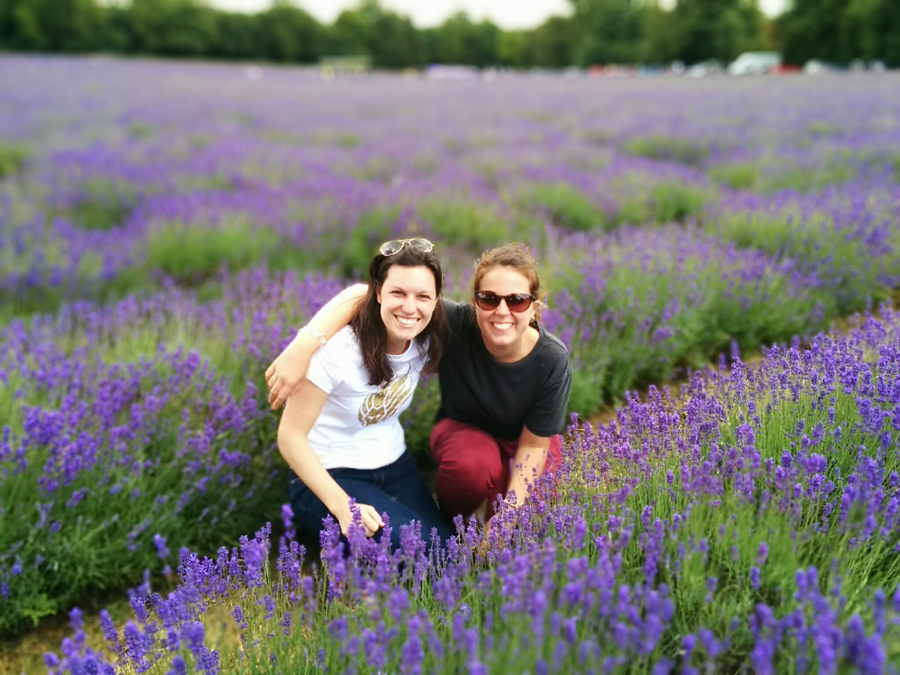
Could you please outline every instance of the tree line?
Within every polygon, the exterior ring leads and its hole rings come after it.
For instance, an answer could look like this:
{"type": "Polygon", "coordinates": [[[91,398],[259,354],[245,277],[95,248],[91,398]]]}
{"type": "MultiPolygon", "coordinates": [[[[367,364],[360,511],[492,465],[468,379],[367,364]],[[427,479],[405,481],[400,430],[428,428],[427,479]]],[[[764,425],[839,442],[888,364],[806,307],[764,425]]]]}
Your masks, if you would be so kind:
{"type": "Polygon", "coordinates": [[[786,12],[772,20],[762,14],[756,0],[676,0],[671,8],[662,8],[656,0],[571,0],[572,14],[552,17],[530,30],[503,30],[489,21],[474,22],[465,13],[457,13],[435,28],[417,29],[409,18],[382,6],[378,0],[362,0],[356,8],[343,11],[331,25],[322,24],[291,0],[275,0],[269,9],[252,15],[214,9],[201,0],[130,0],[116,5],[98,0],[0,0],[0,50],[77,53],[89,52],[261,60],[290,63],[314,63],[326,56],[365,56],[373,67],[394,69],[444,63],[479,67],[552,68],[613,64],[663,64],[678,60],[689,64],[714,58],[727,63],[745,50],[779,49],[788,63],[801,64],[813,58],[835,63],[847,63],[854,59],[881,60],[890,66],[900,66],[900,0],[794,0],[786,12]]]}

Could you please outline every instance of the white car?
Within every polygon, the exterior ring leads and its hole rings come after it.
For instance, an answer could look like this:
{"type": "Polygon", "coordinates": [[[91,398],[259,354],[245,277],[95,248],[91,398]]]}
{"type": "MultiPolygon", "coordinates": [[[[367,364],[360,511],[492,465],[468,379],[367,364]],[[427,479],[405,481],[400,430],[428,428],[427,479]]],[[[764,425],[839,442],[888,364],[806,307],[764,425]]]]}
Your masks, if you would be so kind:
{"type": "Polygon", "coordinates": [[[723,73],[724,69],[721,62],[715,59],[711,59],[697,63],[689,67],[686,73],[688,77],[704,77],[723,73]]]}
{"type": "Polygon", "coordinates": [[[781,65],[781,55],[776,52],[746,52],[738,56],[738,58],[728,66],[728,70],[729,74],[738,76],[745,75],[766,74],[781,65]]]}

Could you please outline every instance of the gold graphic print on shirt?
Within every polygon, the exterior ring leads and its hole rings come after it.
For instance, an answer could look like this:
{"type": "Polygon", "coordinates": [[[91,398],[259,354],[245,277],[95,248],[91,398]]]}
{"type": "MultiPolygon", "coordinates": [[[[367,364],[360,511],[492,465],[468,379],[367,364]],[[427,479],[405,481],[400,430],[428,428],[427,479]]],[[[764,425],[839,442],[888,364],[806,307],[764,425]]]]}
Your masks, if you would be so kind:
{"type": "Polygon", "coordinates": [[[402,377],[390,382],[377,392],[366,397],[359,410],[358,417],[360,423],[364,426],[373,425],[393,415],[410,397],[412,393],[412,381],[408,373],[402,377]]]}

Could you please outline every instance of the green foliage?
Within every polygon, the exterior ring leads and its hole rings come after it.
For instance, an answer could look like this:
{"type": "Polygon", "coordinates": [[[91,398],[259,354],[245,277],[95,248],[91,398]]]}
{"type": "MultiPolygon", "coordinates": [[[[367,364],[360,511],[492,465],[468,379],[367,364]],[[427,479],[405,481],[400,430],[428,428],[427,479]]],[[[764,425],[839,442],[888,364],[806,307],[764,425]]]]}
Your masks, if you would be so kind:
{"type": "Polygon", "coordinates": [[[831,136],[836,135],[840,131],[832,125],[825,122],[816,121],[811,123],[808,128],[810,133],[814,136],[831,136]]]}
{"type": "Polygon", "coordinates": [[[651,190],[650,195],[656,220],[660,222],[695,220],[699,219],[712,199],[711,195],[703,190],[686,184],[674,182],[663,182],[654,186],[651,190]]]}
{"type": "Polygon", "coordinates": [[[522,199],[527,204],[541,207],[547,211],[555,224],[566,229],[576,231],[586,231],[596,229],[609,229],[610,221],[605,212],[578,189],[566,183],[558,182],[556,183],[542,183],[533,185],[522,199]]]}
{"type": "Polygon", "coordinates": [[[140,52],[178,56],[199,56],[210,53],[214,48],[217,36],[217,14],[215,10],[192,0],[132,0],[129,13],[130,27],[135,49],[140,52]]]}
{"type": "Polygon", "coordinates": [[[309,13],[297,6],[280,0],[256,17],[256,26],[261,37],[257,45],[263,50],[258,56],[277,62],[297,62],[310,63],[316,61],[320,55],[325,54],[325,33],[323,28],[309,13]]]}
{"type": "Polygon", "coordinates": [[[95,0],[5,0],[0,6],[0,48],[9,48],[29,51],[82,52],[101,48],[106,43],[106,13],[95,0]]]}
{"type": "Polygon", "coordinates": [[[711,230],[741,247],[759,249],[776,259],[795,260],[800,267],[814,273],[829,286],[829,292],[822,300],[841,316],[861,310],[888,299],[889,289],[885,288],[882,279],[891,277],[900,267],[900,255],[896,247],[877,253],[869,248],[865,231],[856,231],[853,223],[836,226],[828,215],[816,213],[804,215],[789,209],[783,211],[724,214],[709,225],[711,230]],[[865,265],[859,265],[860,260],[867,261],[865,265]]]}
{"type": "Polygon", "coordinates": [[[680,0],[671,12],[671,28],[678,57],[687,63],[695,63],[712,58],[726,63],[735,59],[740,53],[765,48],[764,28],[765,18],[757,3],[743,0],[680,0]]]}
{"type": "Polygon", "coordinates": [[[653,159],[672,161],[694,166],[700,165],[708,155],[709,149],[701,141],[685,138],[657,135],[655,136],[634,138],[625,142],[622,148],[626,153],[653,159]]]}
{"type": "Polygon", "coordinates": [[[614,219],[617,224],[641,225],[650,222],[658,223],[695,221],[700,220],[709,205],[715,203],[715,196],[705,190],[681,183],[665,181],[654,185],[647,194],[625,200],[621,205],[614,219]]]}
{"type": "Polygon", "coordinates": [[[527,42],[523,45],[524,53],[520,60],[533,67],[559,68],[574,64],[576,58],[573,50],[572,31],[572,19],[560,17],[552,17],[528,34],[527,42]]]}
{"type": "Polygon", "coordinates": [[[416,203],[416,211],[428,225],[442,245],[462,247],[474,254],[482,250],[505,242],[509,233],[509,226],[498,213],[495,205],[463,199],[426,199],[416,203]]]}
{"type": "Polygon", "coordinates": [[[426,62],[435,62],[472,65],[479,67],[494,65],[498,62],[498,37],[501,29],[486,20],[476,24],[472,22],[464,12],[458,12],[448,18],[438,27],[428,31],[426,62]]]}
{"type": "Polygon", "coordinates": [[[713,166],[708,169],[708,174],[713,180],[726,185],[736,190],[745,190],[752,189],[757,182],[759,172],[755,165],[748,163],[737,163],[739,164],[717,165],[713,166]]]}
{"type": "MultiPolygon", "coordinates": [[[[8,0],[0,4],[0,48],[63,52],[102,51],[311,63],[328,56],[365,56],[374,67],[398,69],[439,62],[481,66],[504,65],[521,68],[622,63],[666,63],[678,58],[689,63],[715,58],[726,62],[743,51],[773,46],[758,4],[741,0],[681,0],[670,10],[641,0],[577,0],[572,16],[553,16],[532,29],[504,31],[488,21],[474,22],[464,13],[454,14],[437,27],[417,30],[408,17],[387,9],[379,0],[367,0],[342,12],[331,26],[323,26],[292,0],[278,0],[271,7],[254,15],[219,10],[200,0],[133,0],[128,3],[105,3],[98,0],[8,0]]],[[[842,63],[854,58],[881,59],[894,66],[900,64],[900,11],[891,0],[799,0],[778,22],[775,37],[784,43],[786,59],[799,63],[813,57],[842,63]]]]}
{"type": "Polygon", "coordinates": [[[440,165],[440,160],[438,156],[431,153],[416,155],[410,162],[410,168],[416,173],[428,176],[433,175],[438,169],[440,165]]]}
{"type": "Polygon", "coordinates": [[[312,262],[320,268],[337,267],[337,271],[345,278],[365,278],[372,259],[377,251],[378,245],[392,237],[401,209],[397,206],[377,207],[360,213],[355,227],[350,230],[349,235],[341,228],[325,234],[320,253],[314,254],[315,258],[312,262]]]}
{"type": "Polygon", "coordinates": [[[78,201],[72,209],[71,213],[74,221],[86,230],[98,230],[107,231],[115,227],[121,226],[130,213],[130,206],[115,200],[106,201],[101,198],[89,198],[78,201]]]}
{"type": "Polygon", "coordinates": [[[616,64],[635,63],[639,58],[639,49],[644,27],[642,16],[644,3],[639,0],[583,0],[579,2],[574,2],[575,12],[570,30],[574,29],[577,40],[572,48],[577,65],[586,66],[594,64],[616,64]]]}
{"type": "Polygon", "coordinates": [[[575,367],[572,374],[572,382],[568,406],[568,413],[577,413],[582,419],[586,419],[601,409],[605,402],[604,397],[606,390],[603,382],[604,372],[600,369],[587,369],[575,367]]]}
{"type": "Polygon", "coordinates": [[[234,217],[216,226],[193,225],[175,221],[152,230],[147,237],[146,266],[151,269],[158,269],[177,280],[187,283],[197,283],[210,277],[223,267],[233,271],[254,265],[275,251],[279,245],[279,236],[271,230],[256,227],[244,217],[234,217]]]}
{"type": "Polygon", "coordinates": [[[863,2],[856,0],[795,0],[777,21],[777,30],[782,43],[784,59],[791,63],[800,64],[812,59],[845,64],[856,58],[867,60],[882,59],[888,66],[897,67],[900,63],[900,6],[891,0],[874,0],[863,2]]]}
{"type": "MultiPolygon", "coordinates": [[[[47,616],[63,612],[86,597],[108,594],[139,583],[144,570],[161,568],[152,539],[157,532],[170,541],[211,554],[225,542],[235,543],[238,533],[257,527],[261,518],[276,519],[278,504],[273,501],[268,487],[286,484],[287,474],[271,444],[271,420],[264,415],[237,431],[203,413],[218,394],[214,382],[197,375],[192,386],[168,399],[161,409],[153,410],[153,388],[165,386],[170,366],[161,361],[145,374],[141,389],[136,389],[130,404],[117,412],[122,424],[141,424],[130,417],[153,411],[146,433],[127,444],[130,462],[117,463],[113,441],[99,443],[108,460],[98,462],[94,469],[81,471],[72,482],[60,484],[50,499],[34,488],[51,458],[52,443],[32,446],[27,465],[3,479],[4,518],[0,527],[0,551],[13,551],[26,563],[0,613],[0,635],[10,636],[47,616]],[[211,429],[214,434],[200,477],[188,466],[178,436],[192,433],[198,438],[211,429]],[[235,449],[257,458],[235,471],[216,458],[235,449]],[[239,501],[232,501],[230,494],[243,481],[254,490],[242,490],[239,501]],[[46,521],[34,530],[35,512],[46,508],[46,521]],[[133,550],[123,552],[124,542],[131,542],[133,550]]],[[[47,404],[33,387],[18,383],[27,393],[27,405],[47,404]]],[[[158,329],[144,336],[149,355],[155,355],[158,329]]],[[[84,428],[88,438],[99,430],[84,428]]]]}
{"type": "Polygon", "coordinates": [[[348,170],[350,174],[360,180],[387,183],[397,174],[398,167],[397,162],[393,159],[388,157],[375,155],[369,157],[361,163],[351,165],[348,170]]]}
{"type": "Polygon", "coordinates": [[[346,131],[337,134],[334,139],[337,146],[348,149],[356,147],[360,144],[361,140],[358,134],[350,131],[346,131]]]}
{"type": "Polygon", "coordinates": [[[652,212],[651,205],[646,197],[640,198],[634,197],[628,199],[621,203],[615,217],[615,222],[620,225],[643,225],[650,222],[652,218],[652,212]]]}
{"type": "Polygon", "coordinates": [[[153,126],[144,122],[134,122],[128,126],[128,134],[133,138],[146,138],[152,136],[154,132],[153,126]]]}
{"type": "Polygon", "coordinates": [[[599,405],[619,401],[626,391],[670,379],[682,368],[700,368],[711,359],[728,350],[734,340],[744,352],[822,329],[835,312],[827,310],[827,293],[796,287],[794,278],[774,264],[766,263],[766,273],[746,278],[747,262],[737,263],[727,251],[700,250],[704,245],[697,232],[673,227],[650,250],[637,252],[637,242],[607,247],[603,250],[569,251],[569,264],[553,271],[553,296],[558,306],[578,308],[566,317],[571,334],[561,336],[570,342],[574,369],[579,371],[570,408],[585,417],[595,413],[599,405]],[[682,238],[694,238],[696,253],[687,254],[680,247],[676,262],[669,247],[682,238]],[[602,289],[596,288],[596,279],[603,279],[602,289]]]}
{"type": "Polygon", "coordinates": [[[125,186],[118,186],[108,182],[98,180],[89,182],[85,187],[81,196],[70,208],[63,211],[63,215],[70,217],[73,223],[86,230],[94,230],[107,231],[123,225],[130,215],[134,206],[134,193],[125,186]]]}
{"type": "Polygon", "coordinates": [[[330,31],[330,55],[364,55],[370,58],[373,66],[384,68],[400,68],[419,65],[423,62],[422,36],[415,28],[409,19],[382,7],[377,0],[364,0],[354,9],[341,12],[330,31]]]}
{"type": "MultiPolygon", "coordinates": [[[[374,66],[396,69],[434,62],[457,63],[481,67],[502,64],[520,68],[643,62],[663,63],[678,59],[692,63],[714,58],[726,63],[743,51],[772,47],[764,18],[756,3],[742,0],[680,0],[671,10],[637,0],[577,0],[572,17],[553,16],[531,30],[504,31],[488,21],[474,23],[465,13],[456,13],[439,26],[418,31],[407,17],[386,9],[376,0],[368,0],[340,14],[332,26],[323,26],[293,2],[282,0],[254,16],[217,10],[198,0],[134,0],[126,5],[107,5],[96,0],[8,0],[0,5],[0,49],[78,52],[93,50],[233,58],[257,58],[283,62],[314,62],[325,55],[367,55],[374,66]]],[[[777,21],[775,35],[788,62],[801,64],[812,58],[844,64],[855,58],[879,59],[896,68],[900,63],[900,5],[890,0],[797,0],[777,21]]]]}
{"type": "Polygon", "coordinates": [[[417,389],[411,405],[401,417],[401,422],[404,426],[406,443],[408,449],[425,475],[433,474],[434,464],[430,450],[429,441],[430,434],[435,422],[441,401],[440,390],[437,377],[424,377],[417,389]]]}
{"type": "Polygon", "coordinates": [[[24,165],[28,157],[28,153],[26,149],[19,145],[12,145],[0,142],[0,180],[18,172],[24,165]]]}
{"type": "Polygon", "coordinates": [[[846,182],[855,178],[858,172],[857,167],[844,161],[837,160],[827,162],[819,166],[808,168],[792,166],[776,167],[759,178],[758,190],[765,192],[772,192],[780,190],[792,190],[800,192],[813,192],[818,191],[825,187],[846,182]]]}

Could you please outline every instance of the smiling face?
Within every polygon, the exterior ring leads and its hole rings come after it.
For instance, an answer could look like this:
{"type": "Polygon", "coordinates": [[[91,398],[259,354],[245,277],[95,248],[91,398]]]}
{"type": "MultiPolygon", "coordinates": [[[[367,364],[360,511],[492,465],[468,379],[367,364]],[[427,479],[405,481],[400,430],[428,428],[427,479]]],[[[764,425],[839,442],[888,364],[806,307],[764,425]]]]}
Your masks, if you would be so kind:
{"type": "MultiPolygon", "coordinates": [[[[484,310],[475,305],[477,323],[487,350],[502,360],[515,359],[530,351],[525,349],[531,321],[535,317],[536,304],[532,303],[528,309],[519,313],[511,312],[504,299],[495,310],[484,310]]],[[[492,292],[499,295],[520,294],[528,294],[532,292],[528,278],[514,268],[506,266],[496,266],[487,271],[482,277],[477,290],[492,292]]]]}
{"type": "Polygon", "coordinates": [[[434,274],[427,266],[408,266],[394,265],[389,268],[383,284],[376,292],[376,297],[380,306],[380,314],[386,330],[389,354],[400,354],[404,352],[409,342],[415,338],[426,328],[432,317],[438,300],[434,274]]]}

